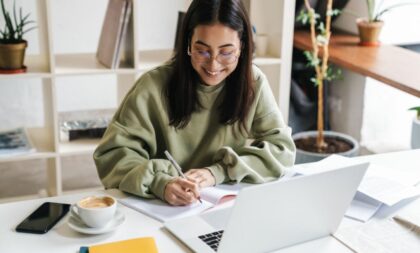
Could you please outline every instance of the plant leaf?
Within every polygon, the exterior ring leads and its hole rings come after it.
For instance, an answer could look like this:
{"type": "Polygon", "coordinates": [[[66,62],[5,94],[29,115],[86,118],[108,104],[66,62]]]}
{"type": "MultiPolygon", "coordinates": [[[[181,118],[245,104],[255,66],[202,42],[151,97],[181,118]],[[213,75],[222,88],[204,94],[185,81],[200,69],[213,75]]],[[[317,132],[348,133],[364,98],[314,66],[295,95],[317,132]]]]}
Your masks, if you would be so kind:
{"type": "Polygon", "coordinates": [[[408,110],[416,111],[417,113],[417,118],[419,118],[420,120],[420,106],[416,106],[416,107],[409,108],[408,110]]]}

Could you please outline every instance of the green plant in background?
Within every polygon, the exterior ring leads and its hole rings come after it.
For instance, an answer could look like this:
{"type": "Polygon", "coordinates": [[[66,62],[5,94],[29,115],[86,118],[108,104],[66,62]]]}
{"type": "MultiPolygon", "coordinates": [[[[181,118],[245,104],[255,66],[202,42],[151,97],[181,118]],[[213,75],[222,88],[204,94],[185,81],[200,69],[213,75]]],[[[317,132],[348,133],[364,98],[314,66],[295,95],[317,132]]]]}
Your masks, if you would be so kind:
{"type": "Polygon", "coordinates": [[[376,0],[366,0],[368,12],[368,22],[377,22],[381,21],[381,16],[385,13],[395,8],[406,5],[413,4],[417,4],[412,2],[408,2],[400,3],[388,6],[389,7],[382,8],[383,0],[381,0],[377,7],[376,6],[376,0]]]}
{"type": "Polygon", "coordinates": [[[418,107],[413,107],[408,110],[412,110],[417,112],[417,117],[420,121],[420,106],[416,106],[418,107]]]}
{"type": "Polygon", "coordinates": [[[28,19],[30,14],[22,15],[22,8],[19,8],[19,14],[17,14],[16,9],[16,4],[14,1],[13,12],[13,16],[7,11],[5,7],[4,0],[0,0],[1,8],[2,13],[5,24],[3,29],[0,28],[0,43],[10,44],[19,43],[24,41],[23,35],[32,30],[36,28],[35,25],[27,29],[28,25],[35,23],[34,21],[28,19]]]}
{"type": "Polygon", "coordinates": [[[305,51],[304,54],[308,61],[308,65],[314,68],[316,75],[310,80],[317,86],[318,92],[317,130],[318,132],[316,146],[320,152],[328,146],[324,139],[324,121],[323,114],[324,116],[323,99],[323,85],[325,80],[328,81],[341,77],[341,70],[339,69],[335,70],[330,67],[328,63],[329,53],[328,49],[331,33],[331,20],[332,16],[338,15],[341,10],[332,9],[333,0],[328,0],[327,5],[325,23],[319,20],[320,15],[316,13],[314,9],[310,6],[309,0],[305,0],[305,4],[306,10],[302,10],[298,16],[296,21],[300,21],[303,25],[309,24],[312,44],[312,51],[305,51]],[[323,55],[321,60],[319,57],[319,53],[322,49],[323,55]]]}

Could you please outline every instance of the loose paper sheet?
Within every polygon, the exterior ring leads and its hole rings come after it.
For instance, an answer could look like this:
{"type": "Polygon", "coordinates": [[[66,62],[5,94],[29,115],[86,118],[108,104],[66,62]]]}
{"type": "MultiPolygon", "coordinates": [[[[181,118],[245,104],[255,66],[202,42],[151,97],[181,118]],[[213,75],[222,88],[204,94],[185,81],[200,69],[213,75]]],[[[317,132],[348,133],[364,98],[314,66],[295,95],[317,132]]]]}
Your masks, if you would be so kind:
{"type": "Polygon", "coordinates": [[[373,221],[359,225],[339,229],[333,236],[350,248],[356,252],[361,253],[391,253],[420,252],[420,230],[418,227],[401,224],[391,219],[387,219],[379,221],[373,221]]]}

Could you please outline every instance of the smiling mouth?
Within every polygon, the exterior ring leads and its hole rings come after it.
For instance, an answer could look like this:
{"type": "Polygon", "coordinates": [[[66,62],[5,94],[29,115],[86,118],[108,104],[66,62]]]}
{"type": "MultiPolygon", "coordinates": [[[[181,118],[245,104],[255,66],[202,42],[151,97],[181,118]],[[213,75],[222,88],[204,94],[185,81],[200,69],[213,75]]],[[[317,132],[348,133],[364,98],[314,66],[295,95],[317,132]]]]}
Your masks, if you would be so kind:
{"type": "Polygon", "coordinates": [[[216,71],[210,71],[206,69],[203,70],[207,73],[207,75],[214,77],[215,76],[216,76],[222,72],[224,70],[216,71]]]}

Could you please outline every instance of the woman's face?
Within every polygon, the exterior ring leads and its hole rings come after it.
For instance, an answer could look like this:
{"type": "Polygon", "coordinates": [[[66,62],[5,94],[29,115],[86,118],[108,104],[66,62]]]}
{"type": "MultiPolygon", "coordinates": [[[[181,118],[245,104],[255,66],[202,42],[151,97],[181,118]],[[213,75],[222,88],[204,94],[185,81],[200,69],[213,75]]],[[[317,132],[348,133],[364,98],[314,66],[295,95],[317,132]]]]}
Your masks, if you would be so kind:
{"type": "Polygon", "coordinates": [[[239,39],[238,32],[230,28],[219,23],[209,25],[198,25],[194,30],[189,51],[188,53],[191,57],[191,62],[193,67],[200,77],[202,82],[210,86],[219,84],[221,82],[230,74],[234,71],[237,66],[239,57],[241,44],[239,39]]]}

